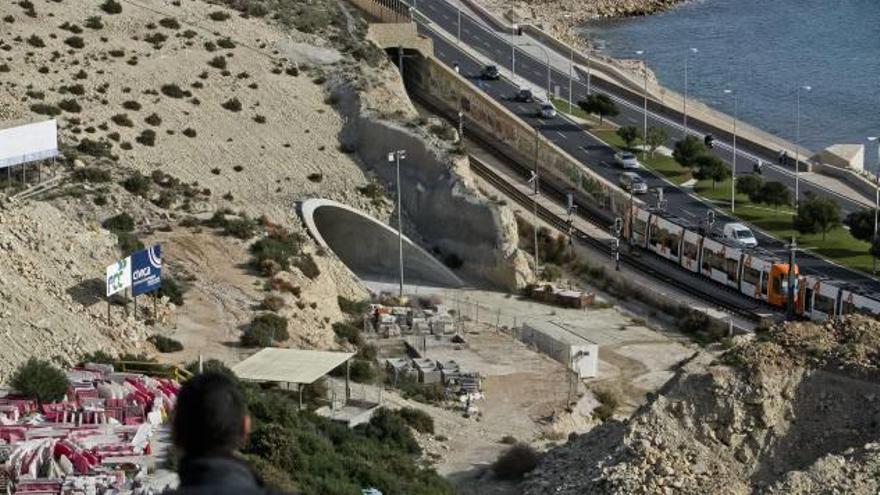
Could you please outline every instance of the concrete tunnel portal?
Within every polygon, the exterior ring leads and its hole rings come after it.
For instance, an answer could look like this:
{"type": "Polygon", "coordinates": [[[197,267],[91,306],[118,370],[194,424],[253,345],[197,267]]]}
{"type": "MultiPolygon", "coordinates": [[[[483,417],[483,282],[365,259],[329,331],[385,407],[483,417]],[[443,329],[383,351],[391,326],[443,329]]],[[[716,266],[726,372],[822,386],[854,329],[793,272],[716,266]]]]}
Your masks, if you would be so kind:
{"type": "MultiPolygon", "coordinates": [[[[356,277],[362,280],[385,282],[398,282],[398,234],[397,230],[354,208],[331,200],[316,198],[303,201],[300,206],[300,214],[310,234],[318,244],[332,251],[356,277]]],[[[464,285],[461,279],[439,260],[404,236],[403,241],[404,280],[405,284],[415,284],[439,287],[460,287],[464,285]]]]}

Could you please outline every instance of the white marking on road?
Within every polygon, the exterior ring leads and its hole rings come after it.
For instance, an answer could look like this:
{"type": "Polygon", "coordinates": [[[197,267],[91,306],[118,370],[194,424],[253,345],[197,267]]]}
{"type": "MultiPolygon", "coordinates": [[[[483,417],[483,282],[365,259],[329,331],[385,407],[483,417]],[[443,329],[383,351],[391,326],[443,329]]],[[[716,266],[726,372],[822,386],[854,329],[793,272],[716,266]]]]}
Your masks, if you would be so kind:
{"type": "Polygon", "coordinates": [[[525,112],[529,111],[528,110],[525,106],[521,105],[517,105],[517,107],[520,111],[525,112]]]}
{"type": "Polygon", "coordinates": [[[556,135],[557,134],[564,139],[567,139],[566,135],[559,131],[556,131],[556,135]]]}
{"type": "Polygon", "coordinates": [[[692,217],[695,217],[695,214],[691,213],[691,212],[685,209],[682,209],[681,211],[686,214],[692,217]]]}

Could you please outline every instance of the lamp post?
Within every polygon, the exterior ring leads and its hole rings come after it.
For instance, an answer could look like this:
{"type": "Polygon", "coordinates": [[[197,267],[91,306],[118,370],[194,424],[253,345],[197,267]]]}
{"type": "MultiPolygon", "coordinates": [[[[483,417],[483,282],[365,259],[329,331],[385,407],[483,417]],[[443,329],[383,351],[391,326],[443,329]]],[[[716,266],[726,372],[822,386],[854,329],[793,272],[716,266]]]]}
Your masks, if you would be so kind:
{"type": "Polygon", "coordinates": [[[513,23],[511,26],[510,40],[511,54],[511,73],[512,79],[515,78],[515,50],[516,46],[514,42],[514,36],[518,28],[517,24],[513,23]]]}
{"type": "Polygon", "coordinates": [[[796,96],[796,129],[795,152],[796,159],[795,160],[795,206],[797,211],[799,205],[799,172],[800,166],[799,162],[800,140],[800,100],[801,90],[809,92],[812,88],[808,85],[806,85],[797,87],[796,96]]]}
{"type": "Polygon", "coordinates": [[[568,113],[571,114],[573,113],[573,101],[572,103],[573,95],[573,47],[569,44],[570,56],[569,60],[568,89],[568,99],[569,105],[568,113]]]}
{"type": "Polygon", "coordinates": [[[544,54],[546,59],[547,75],[547,99],[549,103],[551,95],[551,69],[549,53],[544,46],[532,43],[524,43],[526,44],[516,45],[520,47],[520,48],[528,46],[539,48],[544,54]]]}
{"type": "Polygon", "coordinates": [[[401,192],[400,169],[400,161],[406,158],[406,150],[396,150],[388,153],[388,161],[396,163],[396,177],[398,220],[398,225],[399,271],[399,299],[403,300],[404,273],[402,243],[402,211],[401,192]]]}
{"type": "Polygon", "coordinates": [[[689,57],[690,53],[698,54],[698,49],[692,47],[687,50],[685,54],[684,79],[684,89],[683,112],[683,119],[684,137],[687,137],[688,132],[687,115],[688,86],[688,75],[689,57]]]}
{"type": "MultiPolygon", "coordinates": [[[[880,210],[880,147],[878,147],[878,167],[875,173],[875,198],[874,221],[874,226],[872,240],[872,247],[877,243],[878,233],[878,210],[880,210]]],[[[872,255],[873,263],[872,272],[876,277],[877,271],[877,256],[872,255]]],[[[880,137],[867,137],[868,141],[872,142],[877,141],[880,146],[880,137]]]]}
{"type": "MultiPolygon", "coordinates": [[[[647,101],[647,68],[646,61],[643,60],[644,66],[644,81],[643,96],[644,102],[643,115],[644,119],[643,124],[643,135],[642,139],[643,143],[642,150],[642,160],[646,160],[647,138],[647,122],[648,118],[647,101]]],[[[634,53],[640,56],[644,57],[646,51],[642,50],[639,50],[634,53]]]]}
{"type": "Polygon", "coordinates": [[[725,88],[724,93],[733,95],[734,105],[733,130],[733,150],[732,165],[731,188],[731,212],[735,212],[735,198],[736,176],[737,144],[737,131],[738,109],[738,94],[733,90],[725,88]]]}

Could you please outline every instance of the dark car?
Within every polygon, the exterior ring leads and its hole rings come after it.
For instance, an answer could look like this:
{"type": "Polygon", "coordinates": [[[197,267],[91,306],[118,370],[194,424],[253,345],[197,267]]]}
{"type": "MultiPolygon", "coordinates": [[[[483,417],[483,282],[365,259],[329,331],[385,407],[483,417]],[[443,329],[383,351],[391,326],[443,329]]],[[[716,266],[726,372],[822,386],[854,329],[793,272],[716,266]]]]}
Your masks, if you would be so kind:
{"type": "Polygon", "coordinates": [[[521,102],[530,103],[534,101],[534,96],[531,90],[527,88],[520,88],[514,98],[516,101],[521,102]]]}
{"type": "Polygon", "coordinates": [[[706,147],[710,149],[714,148],[714,141],[715,139],[713,135],[709,134],[706,134],[704,138],[704,143],[706,147]]]}
{"type": "Polygon", "coordinates": [[[500,73],[496,65],[490,65],[483,68],[482,74],[482,78],[486,80],[496,80],[500,79],[500,73]]]}

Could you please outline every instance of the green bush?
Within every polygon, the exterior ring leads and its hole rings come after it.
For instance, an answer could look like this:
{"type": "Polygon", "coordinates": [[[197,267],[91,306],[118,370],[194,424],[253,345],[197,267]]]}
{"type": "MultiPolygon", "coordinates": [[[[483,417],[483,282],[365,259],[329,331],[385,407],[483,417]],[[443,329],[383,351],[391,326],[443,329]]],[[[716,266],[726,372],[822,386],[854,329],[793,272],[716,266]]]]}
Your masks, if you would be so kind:
{"type": "Polygon", "coordinates": [[[114,0],[107,0],[99,7],[108,14],[120,14],[122,11],[122,5],[118,1],[114,0]]]}
{"type": "Polygon", "coordinates": [[[151,129],[145,129],[134,139],[139,143],[145,146],[154,146],[156,137],[156,133],[151,129]]]}
{"type": "Polygon", "coordinates": [[[96,167],[86,167],[84,168],[75,169],[72,175],[73,180],[79,182],[88,182],[99,183],[108,182],[112,180],[110,172],[96,167]]]}
{"type": "Polygon", "coordinates": [[[124,127],[133,127],[133,121],[129,118],[127,114],[117,114],[111,117],[111,121],[117,125],[124,127]]]}
{"type": "Polygon", "coordinates": [[[299,238],[286,232],[271,235],[257,241],[251,247],[251,252],[254,257],[254,265],[258,268],[267,260],[275,261],[282,269],[287,270],[290,266],[290,259],[300,253],[301,246],[299,238]]]}
{"type": "Polygon", "coordinates": [[[382,409],[376,413],[368,424],[364,425],[359,425],[356,429],[362,431],[366,436],[374,438],[407,453],[416,455],[421,453],[421,449],[415,440],[401,417],[390,410],[382,409]]]}
{"type": "Polygon", "coordinates": [[[359,328],[346,322],[335,322],[332,326],[334,332],[337,338],[348,342],[358,347],[365,345],[359,328]]]}
{"type": "Polygon", "coordinates": [[[144,245],[134,234],[125,232],[116,232],[117,240],[117,245],[124,257],[127,256],[134,252],[139,251],[144,249],[144,245]]]}
{"type": "Polygon", "coordinates": [[[338,304],[342,312],[354,316],[360,316],[366,313],[369,307],[370,303],[368,300],[356,301],[350,300],[342,296],[338,296],[337,299],[338,304]]]}
{"type": "Polygon", "coordinates": [[[15,390],[25,396],[36,400],[40,403],[55,402],[61,400],[66,394],[68,386],[68,381],[64,373],[48,361],[43,361],[32,357],[18,367],[13,376],[10,383],[15,390]]]}
{"type": "Polygon", "coordinates": [[[228,100],[221,105],[225,109],[234,112],[239,112],[242,108],[242,104],[237,98],[233,97],[233,98],[228,100]]]}
{"type": "Polygon", "coordinates": [[[132,232],[135,227],[135,220],[126,212],[124,212],[107,219],[104,223],[104,228],[112,232],[132,232]]]}
{"type": "Polygon", "coordinates": [[[399,410],[398,413],[405,423],[420,433],[434,433],[434,420],[429,414],[419,409],[404,407],[399,410]]]}
{"type": "Polygon", "coordinates": [[[51,116],[56,116],[61,114],[62,110],[56,106],[48,104],[41,103],[37,103],[30,106],[31,111],[38,114],[42,115],[51,116]]]}
{"type": "Polygon", "coordinates": [[[82,109],[79,103],[74,99],[65,99],[58,102],[58,107],[67,112],[72,113],[79,113],[82,109]]]}
{"type": "Polygon", "coordinates": [[[207,15],[211,20],[221,22],[219,21],[224,21],[230,18],[230,14],[224,11],[213,11],[207,15]]]}
{"type": "Polygon", "coordinates": [[[136,170],[134,173],[124,180],[121,184],[126,190],[133,194],[144,196],[150,191],[151,185],[151,180],[136,170]]]}
{"type": "Polygon", "coordinates": [[[77,36],[71,36],[64,40],[64,43],[71,47],[76,49],[80,49],[84,47],[84,41],[81,37],[77,36]]]}
{"type": "MultiPolygon", "coordinates": [[[[228,366],[220,360],[212,358],[202,362],[202,368],[203,372],[214,372],[223,374],[234,379],[235,382],[238,382],[238,378],[228,366]]],[[[198,361],[194,361],[187,364],[185,368],[192,374],[198,374],[199,370],[199,365],[198,361]]]]}
{"type": "MultiPolygon", "coordinates": [[[[426,404],[439,404],[445,400],[445,391],[443,386],[439,383],[427,384],[419,383],[415,377],[407,376],[398,376],[396,386],[404,398],[414,400],[426,404]]],[[[386,382],[390,385],[396,385],[392,382],[396,379],[392,376],[386,376],[386,382]]]]}
{"type": "Polygon", "coordinates": [[[502,454],[495,462],[492,468],[497,478],[505,480],[515,480],[522,479],[525,474],[533,470],[537,467],[540,457],[539,453],[529,445],[524,443],[518,443],[502,454]]]}
{"type": "Polygon", "coordinates": [[[229,220],[224,224],[224,235],[230,236],[245,240],[250,239],[256,235],[258,228],[257,222],[247,217],[242,217],[229,220]]]}
{"type": "Polygon", "coordinates": [[[84,24],[87,27],[94,30],[101,30],[104,26],[102,20],[100,16],[92,16],[87,18],[84,24]]]}
{"type": "Polygon", "coordinates": [[[184,303],[185,288],[178,283],[174,278],[166,276],[162,278],[162,284],[160,288],[157,292],[157,297],[167,297],[171,303],[177,306],[182,306],[184,303]]]}
{"type": "Polygon", "coordinates": [[[177,84],[166,84],[160,87],[161,93],[169,97],[178,99],[191,96],[192,93],[179,87],[177,84]]]}
{"type": "Polygon", "coordinates": [[[157,334],[149,337],[147,341],[153,344],[160,353],[169,353],[178,352],[183,350],[183,345],[177,340],[157,334]]]}
{"type": "Polygon", "coordinates": [[[287,319],[274,313],[263,313],[254,318],[250,325],[241,338],[242,344],[249,347],[270,347],[274,341],[283,341],[289,338],[287,319]]]}
{"type": "Polygon", "coordinates": [[[81,153],[98,158],[104,157],[108,159],[111,155],[112,144],[104,140],[95,141],[85,137],[77,146],[76,149],[81,153]]]}
{"type": "Polygon", "coordinates": [[[593,414],[599,419],[604,422],[612,418],[614,414],[617,410],[620,404],[620,398],[618,393],[610,389],[601,389],[593,391],[594,396],[599,402],[601,404],[594,409],[593,414]]]}
{"type": "Polygon", "coordinates": [[[180,29],[180,25],[178,21],[173,18],[167,17],[162,19],[157,23],[163,27],[174,30],[180,29]]]}
{"type": "Polygon", "coordinates": [[[677,323],[677,326],[680,331],[686,334],[695,334],[708,331],[711,322],[709,317],[707,314],[697,311],[690,311],[680,317],[677,323]]]}
{"type": "Polygon", "coordinates": [[[274,333],[272,329],[262,326],[251,326],[241,335],[240,340],[243,347],[271,347],[273,343],[273,339],[274,333]]]}

